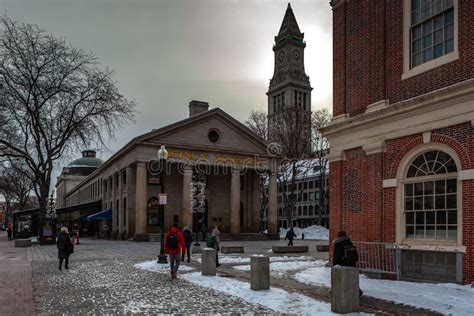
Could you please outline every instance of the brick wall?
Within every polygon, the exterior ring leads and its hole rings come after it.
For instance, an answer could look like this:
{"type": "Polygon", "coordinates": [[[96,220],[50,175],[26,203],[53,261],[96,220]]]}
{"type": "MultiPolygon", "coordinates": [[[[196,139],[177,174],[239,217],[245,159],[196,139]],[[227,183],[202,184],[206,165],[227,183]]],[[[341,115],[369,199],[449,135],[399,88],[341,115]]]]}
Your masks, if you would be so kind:
{"type": "Polygon", "coordinates": [[[383,1],[360,0],[356,1],[348,1],[334,9],[333,17],[334,57],[334,73],[333,77],[334,93],[334,116],[347,113],[353,116],[363,113],[368,105],[381,100],[388,99],[391,104],[436,90],[474,77],[474,26],[471,22],[474,18],[474,1],[466,0],[459,0],[458,28],[459,54],[460,59],[415,76],[402,80],[403,68],[403,0],[389,0],[383,1]]]}

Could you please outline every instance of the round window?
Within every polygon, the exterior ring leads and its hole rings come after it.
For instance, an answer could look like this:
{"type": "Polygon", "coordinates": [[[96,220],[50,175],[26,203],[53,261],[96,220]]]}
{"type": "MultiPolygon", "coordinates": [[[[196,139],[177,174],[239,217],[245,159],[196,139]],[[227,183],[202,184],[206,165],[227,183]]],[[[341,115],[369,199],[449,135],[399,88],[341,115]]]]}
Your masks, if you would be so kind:
{"type": "Polygon", "coordinates": [[[211,130],[210,132],[209,130],[208,136],[209,140],[214,143],[218,142],[220,138],[220,133],[216,130],[211,130]]]}

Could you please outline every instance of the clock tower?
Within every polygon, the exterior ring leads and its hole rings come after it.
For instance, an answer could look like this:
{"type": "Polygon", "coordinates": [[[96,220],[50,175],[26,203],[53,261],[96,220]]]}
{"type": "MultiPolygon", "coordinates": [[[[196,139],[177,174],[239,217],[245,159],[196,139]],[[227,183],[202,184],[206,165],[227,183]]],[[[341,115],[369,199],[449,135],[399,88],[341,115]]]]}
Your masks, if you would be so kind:
{"type": "MultiPolygon", "coordinates": [[[[275,38],[275,43],[273,47],[274,55],[274,73],[269,86],[267,94],[268,98],[268,117],[270,137],[272,133],[272,127],[280,114],[290,110],[296,111],[309,120],[311,116],[311,92],[312,88],[310,84],[309,76],[306,75],[304,65],[304,50],[306,46],[304,40],[304,34],[300,30],[292,9],[289,3],[278,34],[275,38]]],[[[307,134],[310,135],[310,130],[307,134]]]]}

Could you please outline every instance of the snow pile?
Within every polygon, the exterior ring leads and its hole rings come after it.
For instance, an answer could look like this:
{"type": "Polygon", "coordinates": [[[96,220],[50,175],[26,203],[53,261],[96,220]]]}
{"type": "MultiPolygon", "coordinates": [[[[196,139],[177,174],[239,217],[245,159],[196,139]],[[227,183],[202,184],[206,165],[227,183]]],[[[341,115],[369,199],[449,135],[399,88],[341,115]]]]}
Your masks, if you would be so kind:
{"type": "MultiPolygon", "coordinates": [[[[365,295],[393,302],[431,310],[445,314],[454,315],[472,315],[474,308],[474,289],[469,285],[462,286],[457,284],[445,283],[434,284],[430,283],[419,283],[400,281],[370,279],[363,275],[360,276],[360,286],[365,295]]],[[[323,285],[330,288],[330,268],[326,267],[315,267],[296,274],[295,277],[299,282],[312,285],[323,285]]]]}
{"type": "MultiPolygon", "coordinates": [[[[312,225],[314,226],[310,226],[303,229],[298,227],[294,227],[293,229],[298,238],[301,239],[301,234],[304,233],[304,238],[306,239],[317,240],[329,240],[329,231],[327,228],[320,226],[316,225],[312,225]]],[[[281,228],[280,229],[280,237],[284,239],[289,229],[281,228]]]]}
{"type": "MultiPolygon", "coordinates": [[[[274,310],[280,314],[288,313],[289,314],[316,315],[338,315],[331,312],[331,304],[319,301],[297,293],[291,293],[280,289],[274,288],[264,291],[251,291],[249,283],[228,278],[224,279],[219,277],[205,276],[201,276],[200,273],[189,273],[183,275],[182,278],[199,286],[210,288],[231,295],[238,297],[248,302],[259,304],[274,310]]],[[[358,314],[347,314],[350,315],[360,315],[358,314]]]]}
{"type": "MultiPolygon", "coordinates": [[[[321,266],[325,265],[326,261],[319,260],[317,261],[294,261],[274,262],[270,263],[270,268],[272,275],[282,275],[289,271],[300,270],[306,269],[317,266],[321,266]]],[[[232,268],[243,271],[250,271],[251,267],[250,265],[246,265],[242,266],[237,266],[232,268]]]]}
{"type": "MultiPolygon", "coordinates": [[[[152,261],[148,261],[140,263],[134,265],[135,268],[151,271],[156,272],[168,273],[170,271],[170,267],[169,263],[165,264],[161,264],[156,262],[156,260],[150,260],[152,261]]],[[[178,271],[189,271],[195,269],[192,267],[181,264],[180,265],[178,271]]]]}
{"type": "MultiPolygon", "coordinates": [[[[246,263],[250,263],[251,260],[250,257],[231,256],[227,255],[219,255],[219,263],[234,264],[246,263]]],[[[307,261],[314,260],[310,257],[306,256],[290,257],[292,256],[271,256],[270,258],[270,262],[279,261],[307,261]]],[[[201,263],[201,258],[195,258],[194,261],[201,263]]]]}

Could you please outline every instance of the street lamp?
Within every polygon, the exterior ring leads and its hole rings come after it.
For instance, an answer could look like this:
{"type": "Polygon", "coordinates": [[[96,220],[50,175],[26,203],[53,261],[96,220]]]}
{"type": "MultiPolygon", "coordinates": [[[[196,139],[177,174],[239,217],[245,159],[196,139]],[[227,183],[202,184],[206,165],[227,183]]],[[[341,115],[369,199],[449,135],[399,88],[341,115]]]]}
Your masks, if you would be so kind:
{"type": "MultiPolygon", "coordinates": [[[[164,229],[165,231],[164,222],[164,212],[165,206],[160,197],[159,202],[159,207],[161,227],[160,240],[160,253],[158,257],[158,263],[167,263],[167,258],[165,254],[164,247],[164,229]]],[[[160,177],[161,197],[165,193],[164,182],[164,175],[166,168],[166,163],[168,155],[168,151],[166,149],[164,145],[162,145],[158,152],[158,157],[160,165],[160,177]]]]}

